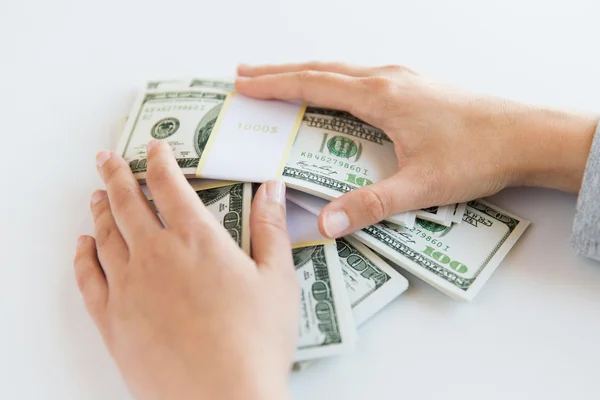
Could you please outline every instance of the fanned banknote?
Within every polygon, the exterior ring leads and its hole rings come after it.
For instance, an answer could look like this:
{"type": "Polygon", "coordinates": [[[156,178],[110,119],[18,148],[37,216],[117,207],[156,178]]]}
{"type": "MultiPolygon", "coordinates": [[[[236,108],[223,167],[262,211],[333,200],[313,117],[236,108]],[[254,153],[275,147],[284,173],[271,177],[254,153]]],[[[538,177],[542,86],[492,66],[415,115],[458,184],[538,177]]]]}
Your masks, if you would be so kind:
{"type": "Polygon", "coordinates": [[[335,241],[324,244],[320,244],[297,247],[292,250],[294,262],[301,291],[301,311],[299,341],[294,361],[314,359],[345,353],[354,348],[356,341],[356,327],[352,315],[349,299],[344,287],[344,281],[336,248],[335,241]]]}
{"type": "Polygon", "coordinates": [[[408,281],[404,277],[367,247],[357,240],[349,236],[336,240],[338,256],[341,264],[347,291],[350,300],[355,323],[359,326],[391,302],[408,288],[408,281]]]}
{"type": "MultiPolygon", "coordinates": [[[[471,301],[500,263],[528,227],[530,222],[482,200],[468,202],[461,224],[453,224],[449,227],[418,219],[415,227],[409,228],[386,222],[372,225],[351,235],[387,259],[422,279],[439,290],[456,299],[471,301]]],[[[289,190],[286,195],[288,199],[311,212],[318,215],[327,202],[301,192],[289,190]]]]}

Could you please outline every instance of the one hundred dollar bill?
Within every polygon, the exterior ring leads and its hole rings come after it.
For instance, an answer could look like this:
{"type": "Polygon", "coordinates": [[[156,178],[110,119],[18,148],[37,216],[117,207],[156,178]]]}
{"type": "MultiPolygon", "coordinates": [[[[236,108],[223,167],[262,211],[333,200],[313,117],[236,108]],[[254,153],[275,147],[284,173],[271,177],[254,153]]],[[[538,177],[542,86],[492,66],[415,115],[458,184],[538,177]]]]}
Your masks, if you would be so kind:
{"type": "MultiPolygon", "coordinates": [[[[398,272],[364,245],[352,237],[345,237],[336,240],[338,257],[339,257],[347,293],[351,303],[353,318],[358,328],[368,319],[381,310],[408,288],[408,281],[398,272]]],[[[312,363],[311,359],[306,361],[294,363],[293,370],[303,370],[312,363]]]]}
{"type": "Polygon", "coordinates": [[[356,327],[353,318],[349,299],[344,286],[344,281],[336,248],[336,243],[332,241],[326,244],[311,245],[293,249],[293,258],[301,291],[301,314],[299,339],[296,353],[295,361],[320,358],[344,353],[353,349],[356,341],[356,327]]]}
{"type": "MultiPolygon", "coordinates": [[[[530,222],[482,200],[468,202],[460,224],[453,224],[449,227],[418,219],[415,228],[409,228],[386,222],[370,226],[351,235],[387,259],[422,279],[439,290],[456,299],[469,301],[473,299],[526,229],[530,222]]],[[[311,212],[318,215],[327,202],[321,199],[299,192],[289,190],[286,195],[289,200],[311,212]]]]}
{"type": "MultiPolygon", "coordinates": [[[[250,212],[252,200],[252,185],[249,183],[237,183],[232,185],[227,182],[222,183],[218,182],[207,183],[199,184],[194,187],[199,198],[211,214],[228,232],[236,243],[248,254],[250,254],[250,230],[249,226],[250,212]]],[[[144,187],[143,189],[146,195],[155,211],[160,215],[153,202],[151,194],[144,187]]],[[[161,221],[164,223],[161,216],[161,221]]]]}

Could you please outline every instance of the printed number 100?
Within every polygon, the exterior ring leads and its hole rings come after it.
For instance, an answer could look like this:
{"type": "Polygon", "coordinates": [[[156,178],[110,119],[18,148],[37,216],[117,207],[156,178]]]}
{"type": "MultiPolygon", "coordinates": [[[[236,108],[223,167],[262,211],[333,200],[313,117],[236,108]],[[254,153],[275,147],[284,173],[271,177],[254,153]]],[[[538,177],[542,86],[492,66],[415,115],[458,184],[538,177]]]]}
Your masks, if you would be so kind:
{"type": "Polygon", "coordinates": [[[278,132],[278,127],[274,126],[263,125],[257,124],[244,123],[240,123],[239,122],[238,127],[240,130],[257,132],[268,133],[274,134],[278,132]]]}

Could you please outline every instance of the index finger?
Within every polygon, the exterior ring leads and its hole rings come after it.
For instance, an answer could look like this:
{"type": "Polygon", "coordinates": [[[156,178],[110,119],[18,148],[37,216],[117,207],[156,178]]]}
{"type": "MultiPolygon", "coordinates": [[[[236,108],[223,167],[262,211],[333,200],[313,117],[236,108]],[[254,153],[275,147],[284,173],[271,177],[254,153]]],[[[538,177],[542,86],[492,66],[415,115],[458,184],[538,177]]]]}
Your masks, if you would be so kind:
{"type": "Polygon", "coordinates": [[[106,186],[110,205],[116,224],[126,243],[131,243],[136,237],[155,232],[163,227],[142,192],[139,185],[127,163],[115,153],[102,150],[97,156],[97,167],[106,186]]]}
{"type": "Polygon", "coordinates": [[[365,104],[370,105],[375,100],[376,92],[370,90],[365,80],[370,78],[356,78],[336,73],[304,70],[303,71],[259,76],[250,78],[240,77],[236,80],[236,90],[241,94],[260,99],[299,100],[307,103],[329,108],[346,111],[360,118],[364,116],[365,104]]]}

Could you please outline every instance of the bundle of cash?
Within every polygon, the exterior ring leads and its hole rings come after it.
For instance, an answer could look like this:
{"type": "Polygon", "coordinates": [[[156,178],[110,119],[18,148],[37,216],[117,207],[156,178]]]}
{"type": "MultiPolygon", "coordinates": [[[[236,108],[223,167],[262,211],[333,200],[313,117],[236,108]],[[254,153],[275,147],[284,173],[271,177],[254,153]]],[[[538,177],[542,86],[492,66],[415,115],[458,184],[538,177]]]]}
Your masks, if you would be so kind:
{"type": "MultiPolygon", "coordinates": [[[[387,178],[395,172],[398,165],[393,144],[384,132],[344,112],[311,106],[251,100],[236,96],[232,80],[202,79],[151,81],[135,102],[117,145],[117,152],[125,158],[136,177],[144,184],[146,169],[146,143],[152,139],[164,140],[169,143],[184,174],[202,202],[245,252],[251,255],[251,241],[249,225],[253,184],[274,178],[283,180],[287,186],[287,215],[293,257],[301,288],[301,316],[295,368],[300,370],[314,360],[347,352],[354,348],[357,340],[357,328],[407,289],[409,283],[398,271],[408,271],[454,299],[472,300],[528,226],[529,222],[483,200],[439,206],[402,213],[337,240],[326,239],[319,233],[317,216],[329,202],[345,193],[387,178]]],[[[145,194],[152,204],[152,194],[142,185],[145,194]]]]}
{"type": "MultiPolygon", "coordinates": [[[[153,138],[168,141],[184,174],[189,178],[202,178],[263,182],[264,164],[272,164],[277,173],[274,177],[282,179],[289,187],[329,200],[335,199],[345,193],[391,176],[396,170],[398,162],[392,142],[383,131],[364,122],[345,112],[317,107],[298,108],[295,115],[290,109],[290,118],[297,118],[289,132],[280,128],[284,122],[258,116],[274,104],[261,102],[251,115],[249,110],[257,101],[233,96],[233,82],[226,80],[192,79],[183,81],[169,80],[148,82],[146,89],[133,105],[116,151],[127,160],[136,177],[143,182],[146,170],[146,143],[153,138]],[[244,166],[244,168],[223,168],[224,163],[244,166]],[[273,147],[282,154],[272,154],[273,147]]],[[[446,205],[422,210],[409,211],[388,218],[389,222],[413,228],[416,217],[447,226],[460,220],[462,208],[457,205],[446,205]]]]}

